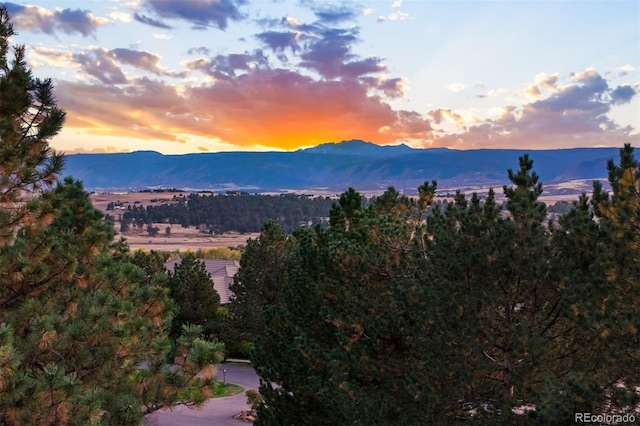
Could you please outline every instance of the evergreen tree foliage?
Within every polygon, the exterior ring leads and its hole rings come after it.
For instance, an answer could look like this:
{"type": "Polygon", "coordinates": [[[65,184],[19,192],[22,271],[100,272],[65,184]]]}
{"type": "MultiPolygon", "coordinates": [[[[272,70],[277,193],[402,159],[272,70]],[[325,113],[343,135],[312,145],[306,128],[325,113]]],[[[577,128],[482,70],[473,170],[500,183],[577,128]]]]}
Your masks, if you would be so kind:
{"type": "Polygon", "coordinates": [[[9,424],[139,424],[144,414],[172,404],[203,402],[209,394],[214,375],[199,380],[195,375],[205,367],[221,360],[221,348],[198,339],[184,340],[183,352],[193,354],[192,362],[175,371],[169,370],[165,363],[171,344],[166,332],[171,318],[170,301],[166,288],[135,266],[122,244],[112,244],[113,228],[102,220],[102,213],[94,209],[81,185],[69,178],[45,197],[51,198],[58,211],[50,226],[36,224],[19,230],[13,244],[3,246],[0,251],[2,270],[3,339],[0,344],[7,361],[1,364],[0,412],[4,413],[2,422],[9,424]]]}
{"type": "Polygon", "coordinates": [[[213,364],[221,361],[223,346],[199,338],[201,329],[187,329],[177,341],[185,359],[173,369],[166,365],[166,359],[171,347],[168,330],[172,315],[171,302],[161,274],[137,267],[123,241],[113,241],[114,229],[92,205],[80,182],[68,178],[56,185],[57,175],[62,167],[62,157],[50,150],[49,139],[60,131],[65,114],[56,107],[50,80],[35,80],[25,65],[23,45],[15,48],[13,61],[9,61],[8,37],[14,35],[5,6],[0,6],[0,425],[40,425],[95,424],[128,425],[141,424],[144,414],[177,404],[198,405],[211,395],[211,387],[215,382],[213,364]]]}
{"type": "Polygon", "coordinates": [[[238,193],[216,194],[193,194],[175,196],[171,202],[145,206],[129,206],[122,216],[122,223],[134,223],[140,227],[145,224],[159,223],[180,224],[185,227],[196,226],[211,233],[240,232],[259,232],[262,224],[272,220],[289,233],[302,224],[320,224],[326,222],[326,217],[332,202],[328,197],[315,197],[306,195],[288,194],[273,195],[238,193]]]}
{"type": "Polygon", "coordinates": [[[575,338],[566,347],[574,352],[565,375],[555,382],[548,383],[546,398],[542,398],[535,413],[541,424],[548,423],[553,419],[572,421],[574,412],[611,413],[627,413],[637,407],[640,397],[636,391],[640,381],[640,357],[638,333],[639,323],[637,297],[631,296],[639,293],[639,235],[637,226],[640,218],[640,171],[631,146],[627,145],[620,152],[620,162],[617,166],[613,160],[608,161],[609,180],[612,190],[612,195],[604,191],[601,183],[595,181],[592,201],[585,193],[575,203],[572,211],[560,218],[558,231],[554,233],[554,252],[555,266],[565,288],[574,290],[566,292],[564,303],[569,307],[567,317],[573,320],[572,334],[575,338]]]}
{"type": "Polygon", "coordinates": [[[264,328],[256,337],[252,359],[261,380],[260,391],[263,397],[256,425],[314,424],[568,424],[575,421],[575,413],[609,414],[630,412],[638,406],[640,376],[638,303],[640,266],[640,169],[630,146],[621,149],[620,164],[608,162],[611,195],[596,182],[592,200],[584,193],[556,223],[548,222],[546,206],[540,199],[543,189],[529,156],[520,157],[519,169],[507,171],[511,184],[503,187],[507,211],[502,213],[492,189],[485,198],[459,192],[445,210],[432,205],[437,183],[421,185],[417,199],[410,199],[391,188],[363,208],[359,194],[350,187],[331,208],[329,228],[299,229],[287,236],[280,233],[262,236],[258,252],[244,254],[239,276],[251,277],[251,286],[241,287],[245,299],[262,305],[251,309],[264,315],[264,328]],[[263,284],[279,290],[279,299],[268,303],[259,297],[263,284]],[[276,258],[279,267],[267,269],[276,258]],[[285,240],[287,249],[278,249],[285,240]]]}
{"type": "Polygon", "coordinates": [[[469,202],[458,192],[455,202],[441,219],[435,213],[431,227],[432,234],[430,253],[436,282],[453,288],[455,297],[460,303],[461,320],[465,322],[461,343],[466,352],[468,366],[474,374],[467,384],[463,399],[468,406],[477,409],[480,417],[491,423],[511,424],[518,421],[512,411],[514,407],[529,405],[549,389],[547,381],[563,376],[576,357],[573,332],[573,320],[568,316],[567,293],[575,290],[560,283],[552,264],[551,230],[544,226],[546,207],[538,199],[543,189],[532,169],[532,161],[525,155],[520,160],[520,170],[507,172],[514,186],[504,186],[508,216],[502,218],[491,190],[483,204],[475,193],[469,202]]]}
{"type": "Polygon", "coordinates": [[[25,222],[48,219],[50,211],[45,205],[34,203],[20,203],[21,198],[25,192],[37,192],[42,189],[50,188],[55,182],[56,175],[63,169],[63,158],[49,147],[49,140],[61,130],[65,117],[65,113],[56,107],[51,79],[42,80],[34,78],[26,64],[24,44],[9,48],[9,38],[15,34],[6,6],[0,5],[0,204],[4,207],[0,211],[0,245],[9,242],[15,230],[25,222]],[[10,60],[11,49],[14,56],[10,60]]]}
{"type": "Polygon", "coordinates": [[[176,305],[176,314],[172,323],[170,335],[173,339],[177,339],[186,325],[197,325],[202,328],[203,336],[211,337],[214,330],[217,311],[220,304],[220,297],[213,287],[213,282],[203,262],[199,261],[193,253],[187,253],[175,267],[175,271],[171,272],[169,284],[171,297],[176,305]]]}
{"type": "Polygon", "coordinates": [[[261,234],[258,238],[249,240],[240,262],[240,268],[230,289],[234,293],[229,305],[229,317],[226,329],[223,334],[229,350],[237,355],[248,356],[254,339],[264,331],[264,312],[266,307],[280,304],[283,284],[286,273],[286,260],[291,249],[291,242],[288,237],[274,221],[269,221],[263,225],[261,234]]]}
{"type": "Polygon", "coordinates": [[[638,403],[639,396],[634,390],[640,386],[640,318],[638,314],[640,307],[637,295],[640,294],[640,163],[634,158],[634,148],[626,144],[620,151],[620,163],[616,165],[612,159],[608,161],[609,182],[612,189],[612,194],[605,193],[599,183],[594,186],[594,195],[595,213],[598,217],[600,225],[608,235],[608,261],[604,270],[606,275],[606,293],[599,308],[599,317],[598,329],[604,353],[608,357],[603,365],[610,369],[611,379],[617,382],[608,383],[606,390],[612,397],[611,405],[623,411],[633,402],[638,403]]]}
{"type": "MultiPolygon", "coordinates": [[[[260,390],[265,403],[260,407],[257,424],[429,424],[442,419],[448,405],[458,404],[449,392],[452,370],[441,368],[451,353],[446,346],[446,328],[435,324],[433,313],[436,300],[430,288],[422,283],[418,265],[423,259],[419,251],[414,249],[415,223],[406,219],[420,213],[414,203],[391,188],[380,199],[385,200],[381,207],[374,202],[368,209],[350,209],[351,201],[334,206],[332,218],[360,217],[357,221],[351,220],[348,227],[339,219],[329,228],[301,229],[290,236],[291,250],[284,260],[287,270],[279,276],[282,287],[281,303],[265,307],[265,332],[257,338],[252,359],[262,379],[260,390]],[[442,343],[437,352],[424,349],[442,343]],[[393,216],[389,211],[402,212],[393,216]],[[339,211],[344,205],[349,211],[339,211]]],[[[340,200],[357,200],[360,195],[348,190],[340,200]]]]}

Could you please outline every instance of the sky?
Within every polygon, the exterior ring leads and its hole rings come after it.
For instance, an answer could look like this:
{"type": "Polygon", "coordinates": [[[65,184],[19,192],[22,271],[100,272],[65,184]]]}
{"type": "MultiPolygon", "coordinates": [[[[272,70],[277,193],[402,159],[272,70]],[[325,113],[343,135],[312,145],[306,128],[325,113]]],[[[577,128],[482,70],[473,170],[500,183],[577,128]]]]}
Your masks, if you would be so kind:
{"type": "Polygon", "coordinates": [[[152,150],[172,155],[199,152],[292,150],[356,138],[382,145],[406,144],[415,148],[445,147],[455,149],[512,148],[529,150],[580,147],[621,147],[625,142],[640,147],[640,1],[474,1],[386,0],[366,1],[258,0],[14,0],[6,3],[17,33],[10,41],[27,46],[28,64],[38,78],[52,78],[59,106],[68,113],[63,131],[50,142],[54,149],[66,153],[152,150]]]}

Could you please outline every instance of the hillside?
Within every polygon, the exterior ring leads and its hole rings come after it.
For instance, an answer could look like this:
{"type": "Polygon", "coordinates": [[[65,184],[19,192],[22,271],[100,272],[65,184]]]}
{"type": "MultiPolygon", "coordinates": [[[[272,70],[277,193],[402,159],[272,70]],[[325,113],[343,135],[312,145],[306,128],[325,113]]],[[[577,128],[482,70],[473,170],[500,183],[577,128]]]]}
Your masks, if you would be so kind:
{"type": "Polygon", "coordinates": [[[534,161],[534,168],[548,188],[563,182],[576,181],[606,180],[606,160],[618,157],[619,148],[584,148],[534,151],[486,149],[482,150],[414,149],[405,145],[393,146],[381,146],[361,141],[337,142],[292,152],[233,152],[166,155],[151,151],[105,154],[76,154],[67,156],[65,173],[83,181],[88,190],[136,190],[152,188],[176,188],[218,191],[237,190],[252,192],[300,191],[313,192],[341,192],[351,185],[361,191],[376,191],[392,186],[411,194],[423,181],[437,179],[440,188],[468,188],[499,187],[507,182],[507,169],[517,167],[519,156],[528,153],[534,161]]]}

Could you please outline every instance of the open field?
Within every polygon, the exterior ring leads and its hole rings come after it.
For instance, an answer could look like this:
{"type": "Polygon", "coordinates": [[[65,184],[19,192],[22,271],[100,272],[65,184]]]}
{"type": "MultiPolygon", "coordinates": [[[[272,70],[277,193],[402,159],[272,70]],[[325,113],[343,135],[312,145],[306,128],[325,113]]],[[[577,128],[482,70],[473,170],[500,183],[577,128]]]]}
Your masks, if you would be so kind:
{"type": "MultiPolygon", "coordinates": [[[[184,228],[178,224],[171,225],[164,223],[154,223],[153,226],[160,229],[159,235],[152,237],[144,229],[133,228],[122,236],[126,239],[132,250],[138,249],[172,251],[178,250],[182,251],[221,247],[236,247],[245,245],[248,239],[258,237],[258,233],[243,234],[232,232],[219,235],[211,235],[201,232],[194,227],[184,228]]],[[[115,217],[115,228],[118,233],[120,226],[119,217],[129,205],[134,206],[158,205],[169,202],[176,196],[188,195],[190,192],[166,192],[129,192],[95,193],[91,194],[92,202],[96,208],[115,217]],[[114,210],[107,210],[109,203],[117,203],[122,206],[114,210]]],[[[578,199],[577,193],[583,191],[590,193],[592,189],[592,182],[584,180],[544,185],[545,192],[540,197],[547,205],[551,205],[558,201],[574,201],[578,199]]],[[[486,194],[490,188],[471,187],[462,189],[468,195],[475,191],[481,194],[486,194]]],[[[494,188],[499,202],[503,199],[502,187],[494,188]]],[[[441,189],[439,193],[455,192],[455,190],[441,189]]],[[[368,196],[380,194],[362,194],[368,196]]]]}
{"type": "Polygon", "coordinates": [[[140,249],[170,251],[181,251],[202,249],[218,247],[236,247],[246,245],[248,238],[257,238],[259,234],[255,233],[242,234],[233,232],[220,235],[211,235],[203,233],[194,227],[184,228],[178,224],[171,225],[164,223],[154,223],[153,226],[160,229],[159,235],[152,237],[143,229],[133,229],[123,235],[119,233],[120,225],[118,221],[120,215],[124,210],[106,210],[109,203],[121,203],[125,210],[128,205],[140,205],[144,206],[165,203],[171,201],[174,196],[187,195],[187,192],[165,192],[159,193],[137,192],[129,193],[97,193],[91,194],[93,205],[104,213],[108,213],[116,218],[115,228],[118,233],[117,238],[121,236],[125,238],[132,250],[140,249]],[[166,231],[168,227],[170,231],[168,235],[166,231]]]}
{"type": "MultiPolygon", "coordinates": [[[[257,238],[259,233],[244,234],[236,233],[227,233],[220,235],[210,235],[201,233],[196,229],[192,227],[186,229],[176,225],[171,226],[171,236],[166,236],[164,232],[168,224],[153,224],[161,229],[160,234],[155,237],[151,237],[144,231],[135,230],[122,235],[127,241],[132,250],[140,249],[151,250],[174,251],[180,251],[193,250],[218,247],[233,247],[244,246],[249,238],[257,238]]],[[[119,226],[116,222],[116,230],[119,226]]]]}

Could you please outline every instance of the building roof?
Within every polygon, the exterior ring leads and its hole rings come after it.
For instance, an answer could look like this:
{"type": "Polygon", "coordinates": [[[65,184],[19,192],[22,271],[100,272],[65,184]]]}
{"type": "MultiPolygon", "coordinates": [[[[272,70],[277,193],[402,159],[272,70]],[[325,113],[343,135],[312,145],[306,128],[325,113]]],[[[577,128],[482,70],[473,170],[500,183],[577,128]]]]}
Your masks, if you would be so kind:
{"type": "MultiPolygon", "coordinates": [[[[199,259],[199,261],[204,263],[206,271],[211,275],[215,291],[220,295],[220,305],[228,304],[233,294],[230,289],[230,286],[233,282],[234,277],[238,270],[239,266],[239,262],[236,260],[225,260],[199,259]]],[[[175,265],[181,262],[181,258],[175,258],[165,263],[165,267],[170,271],[174,271],[175,265]]]]}

